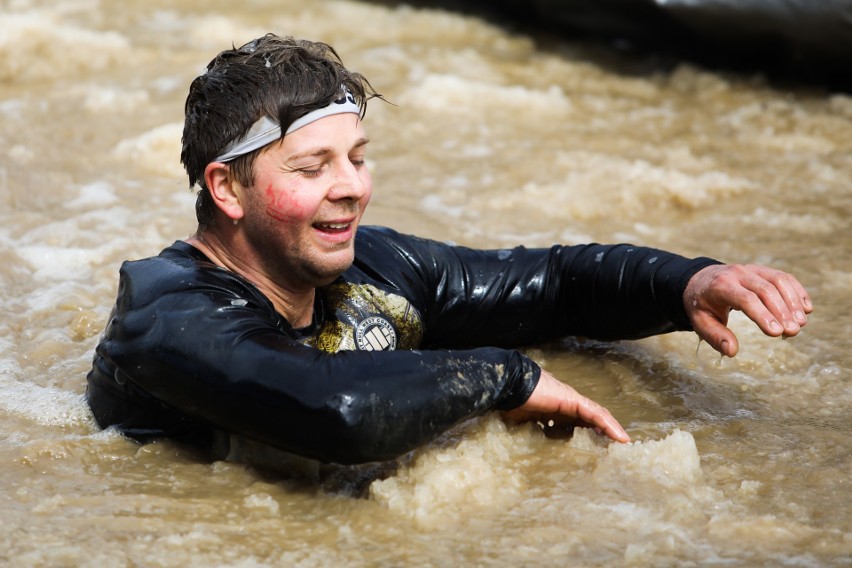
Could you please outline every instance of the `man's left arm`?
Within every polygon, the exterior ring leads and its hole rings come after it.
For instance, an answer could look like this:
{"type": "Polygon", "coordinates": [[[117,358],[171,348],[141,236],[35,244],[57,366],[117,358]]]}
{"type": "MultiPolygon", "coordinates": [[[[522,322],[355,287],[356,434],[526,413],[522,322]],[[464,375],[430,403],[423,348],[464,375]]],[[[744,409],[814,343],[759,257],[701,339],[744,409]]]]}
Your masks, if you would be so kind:
{"type": "Polygon", "coordinates": [[[477,250],[416,239],[407,255],[432,295],[425,300],[426,345],[519,345],[532,344],[572,335],[604,340],[634,339],[677,330],[690,330],[692,324],[683,304],[683,295],[690,278],[702,269],[718,263],[708,258],[688,259],[665,251],[629,245],[608,245],[556,246],[546,249],[477,250]]]}
{"type": "Polygon", "coordinates": [[[533,344],[570,335],[605,340],[634,339],[680,330],[695,330],[701,338],[726,355],[733,356],[738,348],[735,336],[726,326],[729,309],[741,310],[769,335],[796,335],[813,308],[806,291],[792,275],[762,266],[725,265],[711,258],[688,258],[662,250],[625,244],[558,246],[545,249],[478,250],[399,234],[384,228],[373,235],[390,247],[385,254],[403,260],[407,268],[392,278],[408,297],[416,298],[425,320],[424,346],[517,346],[533,344]]]}

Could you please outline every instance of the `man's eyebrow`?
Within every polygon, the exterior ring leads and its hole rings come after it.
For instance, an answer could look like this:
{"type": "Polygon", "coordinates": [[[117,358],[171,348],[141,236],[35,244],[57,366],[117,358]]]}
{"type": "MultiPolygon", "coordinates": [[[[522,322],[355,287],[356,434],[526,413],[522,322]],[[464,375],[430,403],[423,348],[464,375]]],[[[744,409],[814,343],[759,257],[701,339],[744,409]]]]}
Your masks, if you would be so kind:
{"type": "Polygon", "coordinates": [[[325,155],[331,152],[331,149],[327,147],[317,147],[304,152],[294,154],[287,157],[287,161],[293,161],[298,160],[303,158],[316,157],[325,155]]]}
{"type": "MultiPolygon", "coordinates": [[[[298,160],[303,158],[324,156],[332,152],[332,148],[328,147],[317,147],[300,153],[294,154],[288,157],[288,160],[293,161],[298,160]]],[[[358,139],[352,147],[352,149],[357,149],[369,143],[369,138],[363,137],[358,139]]]]}

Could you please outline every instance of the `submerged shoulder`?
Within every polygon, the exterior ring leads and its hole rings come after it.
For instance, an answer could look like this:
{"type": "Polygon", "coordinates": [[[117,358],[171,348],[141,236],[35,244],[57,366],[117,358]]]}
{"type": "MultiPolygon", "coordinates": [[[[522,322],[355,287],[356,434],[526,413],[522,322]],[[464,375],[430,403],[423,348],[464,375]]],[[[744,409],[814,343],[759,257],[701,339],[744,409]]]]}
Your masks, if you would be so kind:
{"type": "Polygon", "coordinates": [[[255,297],[258,293],[252,285],[239,276],[214,264],[199,250],[184,242],[178,241],[162,251],[156,256],[123,262],[120,271],[119,295],[136,304],[143,305],[186,292],[202,292],[209,296],[212,291],[219,294],[255,297]]]}
{"type": "Polygon", "coordinates": [[[142,285],[150,286],[156,283],[166,283],[176,279],[176,283],[186,283],[216,268],[201,252],[186,243],[179,241],[160,251],[158,255],[136,260],[129,260],[122,263],[120,271],[122,279],[132,281],[142,285]]]}

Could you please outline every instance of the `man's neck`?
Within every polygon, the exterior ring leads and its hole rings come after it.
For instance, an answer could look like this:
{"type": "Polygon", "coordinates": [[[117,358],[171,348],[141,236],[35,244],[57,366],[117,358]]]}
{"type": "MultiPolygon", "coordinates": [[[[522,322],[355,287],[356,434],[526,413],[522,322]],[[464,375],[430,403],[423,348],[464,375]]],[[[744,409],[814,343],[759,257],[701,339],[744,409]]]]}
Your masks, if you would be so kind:
{"type": "Polygon", "coordinates": [[[216,265],[238,274],[250,281],[271,301],[277,312],[285,317],[292,327],[296,329],[306,327],[312,323],[315,294],[315,288],[311,287],[293,289],[276,281],[259,269],[261,263],[249,253],[239,254],[242,247],[234,243],[226,244],[227,236],[224,240],[217,232],[200,230],[185,241],[201,251],[216,265]]]}

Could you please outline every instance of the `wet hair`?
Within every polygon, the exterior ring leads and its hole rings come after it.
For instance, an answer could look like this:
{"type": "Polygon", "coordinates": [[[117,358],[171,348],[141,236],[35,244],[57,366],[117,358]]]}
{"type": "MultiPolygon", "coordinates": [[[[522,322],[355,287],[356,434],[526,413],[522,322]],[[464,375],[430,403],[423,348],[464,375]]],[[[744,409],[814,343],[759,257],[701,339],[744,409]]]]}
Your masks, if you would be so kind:
{"type": "MultiPolygon", "coordinates": [[[[325,107],[340,96],[342,84],[353,95],[364,117],[367,99],[381,97],[361,74],[347,70],[335,50],[328,44],[268,34],[240,46],[221,52],[208,65],[205,72],[192,81],[185,105],[185,120],[182,141],[181,161],[188,175],[190,188],[196,185],[200,188],[196,203],[196,213],[200,230],[214,224],[215,207],[204,180],[204,170],[230,142],[243,136],[260,117],[267,116],[277,121],[283,133],[296,119],[314,110],[325,107]]],[[[229,175],[246,187],[253,185],[253,163],[262,148],[229,161],[229,175]]]]}

